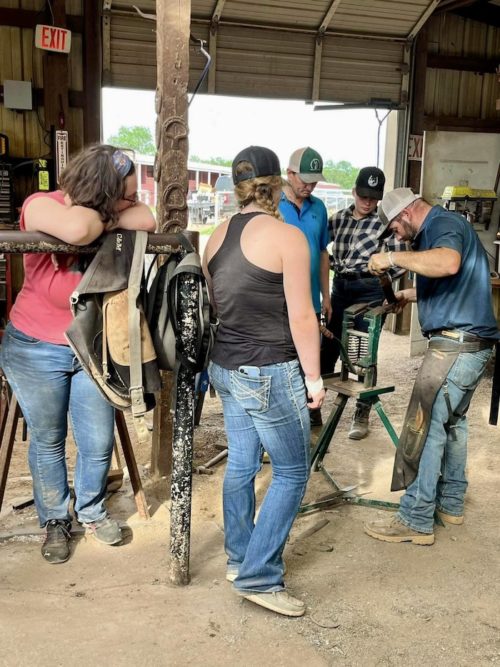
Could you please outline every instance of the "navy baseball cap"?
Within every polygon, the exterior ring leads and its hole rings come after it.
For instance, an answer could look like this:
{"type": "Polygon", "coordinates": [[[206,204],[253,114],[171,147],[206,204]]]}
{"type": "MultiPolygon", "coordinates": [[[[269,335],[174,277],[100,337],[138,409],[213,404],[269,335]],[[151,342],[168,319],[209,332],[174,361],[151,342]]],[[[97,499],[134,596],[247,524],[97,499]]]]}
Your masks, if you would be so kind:
{"type": "Polygon", "coordinates": [[[232,176],[234,184],[236,185],[243,181],[252,179],[257,177],[276,176],[281,176],[281,170],[279,160],[276,154],[269,148],[258,146],[249,146],[238,153],[234,159],[232,165],[232,176]],[[241,172],[237,172],[237,168],[243,161],[251,165],[241,172]]]}

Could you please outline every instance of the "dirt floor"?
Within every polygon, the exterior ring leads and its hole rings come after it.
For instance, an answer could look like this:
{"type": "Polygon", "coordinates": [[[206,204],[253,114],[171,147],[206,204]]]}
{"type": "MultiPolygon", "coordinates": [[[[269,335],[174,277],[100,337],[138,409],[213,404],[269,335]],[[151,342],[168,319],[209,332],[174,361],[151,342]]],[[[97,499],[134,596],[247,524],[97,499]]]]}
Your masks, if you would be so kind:
{"type": "MultiPolygon", "coordinates": [[[[307,615],[298,619],[283,618],[237,597],[226,580],[221,511],[221,485],[225,464],[219,465],[212,476],[193,476],[193,516],[191,542],[191,585],[177,588],[169,583],[169,518],[168,479],[156,483],[148,476],[149,448],[136,450],[153,519],[145,523],[138,518],[128,481],[109,500],[110,511],[127,525],[127,536],[122,547],[104,547],[81,533],[75,535],[73,556],[65,565],[49,566],[40,556],[41,537],[32,507],[13,512],[12,504],[31,494],[25,442],[17,441],[0,520],[0,622],[2,642],[1,666],[111,665],[178,666],[184,665],[317,667],[327,665],[385,666],[400,665],[486,665],[500,662],[500,545],[498,521],[500,491],[499,430],[487,424],[491,378],[487,377],[478,388],[470,412],[469,488],[464,526],[437,527],[434,546],[393,545],[376,541],[363,534],[363,523],[383,515],[383,510],[344,504],[297,518],[285,551],[288,587],[307,603],[307,615]],[[304,532],[325,524],[309,537],[304,532]]],[[[398,495],[388,492],[394,452],[392,443],[377,416],[372,416],[370,438],[357,443],[346,438],[352,408],[349,404],[324,463],[342,485],[357,485],[356,492],[370,498],[398,501],[398,495]]],[[[383,397],[384,406],[398,433],[419,359],[408,358],[408,339],[383,332],[380,348],[379,384],[395,384],[396,391],[383,397]]],[[[220,402],[207,397],[200,427],[196,428],[196,465],[208,461],[225,442],[220,402]]],[[[332,491],[322,473],[313,473],[306,498],[313,499],[332,491]]],[[[262,497],[271,472],[267,464],[258,478],[258,494],[262,497]]]]}

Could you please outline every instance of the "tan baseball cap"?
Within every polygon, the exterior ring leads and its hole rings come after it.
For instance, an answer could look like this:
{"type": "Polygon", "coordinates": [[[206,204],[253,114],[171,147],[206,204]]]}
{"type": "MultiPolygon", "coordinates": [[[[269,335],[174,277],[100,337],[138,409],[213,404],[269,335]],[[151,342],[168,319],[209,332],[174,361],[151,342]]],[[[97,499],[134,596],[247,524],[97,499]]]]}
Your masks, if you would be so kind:
{"type": "Polygon", "coordinates": [[[304,183],[315,183],[326,179],[322,172],[323,166],[323,161],[321,155],[316,151],[309,147],[300,148],[293,152],[290,158],[288,169],[296,173],[304,183]]]}

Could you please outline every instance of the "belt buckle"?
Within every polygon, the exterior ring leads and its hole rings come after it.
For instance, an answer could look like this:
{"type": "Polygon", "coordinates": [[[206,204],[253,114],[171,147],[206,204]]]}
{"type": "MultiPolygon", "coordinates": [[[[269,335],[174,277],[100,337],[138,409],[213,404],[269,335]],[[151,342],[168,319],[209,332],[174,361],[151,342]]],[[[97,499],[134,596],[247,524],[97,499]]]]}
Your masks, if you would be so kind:
{"type": "Polygon", "coordinates": [[[441,330],[440,335],[459,341],[461,340],[461,333],[459,332],[448,330],[441,330]]]}

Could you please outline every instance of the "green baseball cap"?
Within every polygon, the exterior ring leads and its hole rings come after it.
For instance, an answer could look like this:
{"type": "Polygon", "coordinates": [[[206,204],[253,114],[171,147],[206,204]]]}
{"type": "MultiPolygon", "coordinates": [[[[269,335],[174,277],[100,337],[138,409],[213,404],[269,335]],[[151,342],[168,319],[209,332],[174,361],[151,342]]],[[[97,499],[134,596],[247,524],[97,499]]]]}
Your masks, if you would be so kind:
{"type": "Polygon", "coordinates": [[[323,166],[323,161],[321,155],[316,151],[310,147],[300,148],[293,152],[290,158],[288,169],[296,173],[304,183],[315,183],[322,180],[327,180],[322,172],[323,166]]]}

